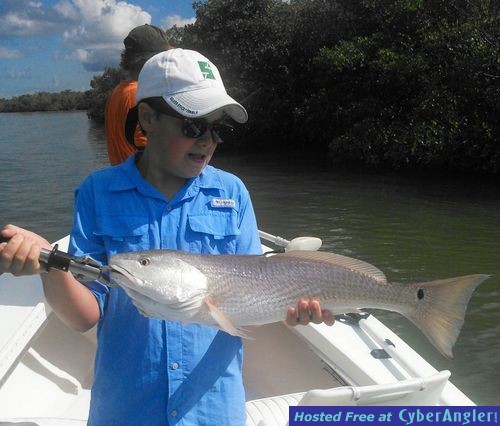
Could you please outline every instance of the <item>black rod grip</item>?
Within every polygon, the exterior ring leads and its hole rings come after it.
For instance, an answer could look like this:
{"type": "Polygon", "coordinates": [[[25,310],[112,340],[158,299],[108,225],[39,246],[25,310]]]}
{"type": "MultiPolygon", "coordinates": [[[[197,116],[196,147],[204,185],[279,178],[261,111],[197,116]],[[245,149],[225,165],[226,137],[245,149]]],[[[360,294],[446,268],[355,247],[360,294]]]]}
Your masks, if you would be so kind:
{"type": "MultiPolygon", "coordinates": [[[[57,243],[51,251],[45,249],[41,249],[39,261],[45,264],[48,271],[51,267],[57,269],[64,271],[68,271],[70,265],[73,258],[66,253],[58,250],[58,246],[57,243]]],[[[11,239],[9,238],[5,238],[0,235],[0,243],[7,242],[11,239]]]]}

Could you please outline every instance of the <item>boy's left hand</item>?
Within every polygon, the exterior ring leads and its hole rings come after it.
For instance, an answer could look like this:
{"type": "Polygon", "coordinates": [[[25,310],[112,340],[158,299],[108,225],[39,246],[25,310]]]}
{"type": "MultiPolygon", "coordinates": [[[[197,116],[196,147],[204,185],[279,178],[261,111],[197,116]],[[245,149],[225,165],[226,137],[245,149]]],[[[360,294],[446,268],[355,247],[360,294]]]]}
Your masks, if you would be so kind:
{"type": "Polygon", "coordinates": [[[299,324],[306,325],[312,322],[316,324],[324,323],[330,326],[334,324],[335,320],[333,313],[329,310],[325,310],[321,309],[320,303],[314,299],[306,300],[308,299],[300,299],[296,307],[288,309],[287,314],[286,323],[291,326],[295,326],[299,324]]]}

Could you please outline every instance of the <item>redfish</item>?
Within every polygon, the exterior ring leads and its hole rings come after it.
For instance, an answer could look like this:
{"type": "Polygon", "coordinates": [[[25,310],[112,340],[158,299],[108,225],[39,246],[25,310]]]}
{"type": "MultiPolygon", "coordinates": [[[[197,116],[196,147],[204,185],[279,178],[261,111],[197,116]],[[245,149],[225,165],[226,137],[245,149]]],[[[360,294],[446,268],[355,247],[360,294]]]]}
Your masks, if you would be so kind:
{"type": "Polygon", "coordinates": [[[397,312],[413,322],[442,354],[451,358],[452,350],[464,321],[467,305],[475,288],[490,276],[472,275],[414,284],[388,283],[383,272],[372,265],[363,261],[327,252],[294,251],[273,255],[204,255],[165,250],[155,250],[119,254],[111,257],[109,264],[111,281],[124,289],[143,315],[166,320],[203,323],[216,326],[233,335],[245,335],[243,327],[285,320],[288,308],[296,305],[300,298],[313,298],[319,301],[323,309],[329,309],[335,314],[358,312],[363,308],[373,308],[397,312]]]}

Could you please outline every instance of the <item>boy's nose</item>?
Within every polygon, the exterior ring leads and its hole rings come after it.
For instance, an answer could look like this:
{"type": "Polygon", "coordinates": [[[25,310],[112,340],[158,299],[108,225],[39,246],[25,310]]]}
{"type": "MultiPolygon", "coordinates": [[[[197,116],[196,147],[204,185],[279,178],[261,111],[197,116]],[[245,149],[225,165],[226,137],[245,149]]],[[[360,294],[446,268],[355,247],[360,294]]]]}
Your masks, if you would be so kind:
{"type": "Polygon", "coordinates": [[[212,133],[208,128],[207,131],[202,135],[197,138],[196,137],[196,142],[203,145],[212,144],[214,141],[212,134],[212,133]]]}

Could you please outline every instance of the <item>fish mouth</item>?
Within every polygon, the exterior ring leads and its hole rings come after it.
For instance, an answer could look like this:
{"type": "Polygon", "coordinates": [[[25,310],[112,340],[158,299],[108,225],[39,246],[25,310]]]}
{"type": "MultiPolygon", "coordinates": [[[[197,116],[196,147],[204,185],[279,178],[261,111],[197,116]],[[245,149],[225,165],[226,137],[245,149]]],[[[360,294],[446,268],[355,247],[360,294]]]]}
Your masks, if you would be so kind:
{"type": "Polygon", "coordinates": [[[128,283],[127,280],[132,283],[137,285],[141,285],[142,281],[133,275],[132,273],[122,266],[111,264],[113,265],[109,265],[109,268],[110,272],[116,273],[126,278],[126,280],[121,280],[111,279],[111,275],[110,273],[110,278],[113,283],[118,283],[122,285],[124,285],[128,287],[128,283]]]}

